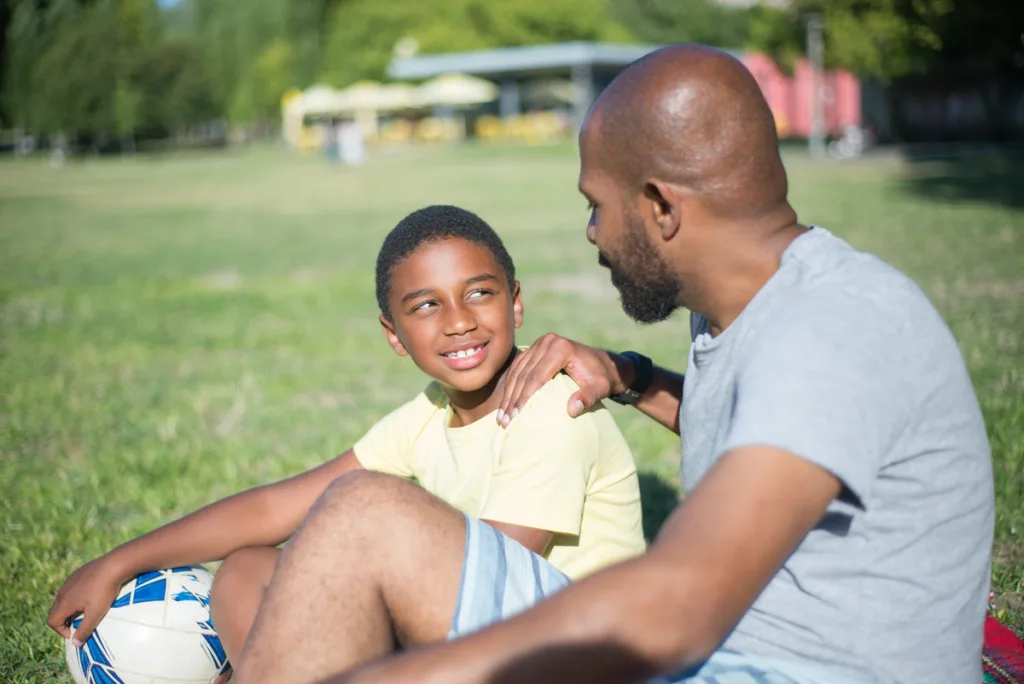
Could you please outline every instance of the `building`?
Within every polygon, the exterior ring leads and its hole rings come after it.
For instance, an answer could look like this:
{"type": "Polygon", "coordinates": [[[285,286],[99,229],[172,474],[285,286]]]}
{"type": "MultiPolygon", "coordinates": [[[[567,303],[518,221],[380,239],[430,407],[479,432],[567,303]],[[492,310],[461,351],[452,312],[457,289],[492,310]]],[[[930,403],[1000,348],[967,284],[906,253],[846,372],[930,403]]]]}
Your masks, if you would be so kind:
{"type": "MultiPolygon", "coordinates": [[[[503,118],[517,115],[522,111],[521,90],[524,84],[534,80],[555,78],[568,79],[572,85],[572,116],[577,130],[594,99],[626,66],[659,47],[651,45],[630,45],[575,42],[569,43],[433,55],[407,56],[394,59],[387,70],[390,77],[397,80],[415,80],[431,78],[449,73],[461,73],[489,79],[499,85],[498,111],[503,118]]],[[[811,99],[815,83],[819,81],[826,131],[837,135],[846,125],[861,125],[860,82],[847,71],[835,71],[818,78],[806,60],[798,60],[792,76],[786,75],[769,57],[758,53],[731,51],[752,73],[759,84],[775,116],[780,137],[806,138],[810,135],[812,111],[811,99]]]]}

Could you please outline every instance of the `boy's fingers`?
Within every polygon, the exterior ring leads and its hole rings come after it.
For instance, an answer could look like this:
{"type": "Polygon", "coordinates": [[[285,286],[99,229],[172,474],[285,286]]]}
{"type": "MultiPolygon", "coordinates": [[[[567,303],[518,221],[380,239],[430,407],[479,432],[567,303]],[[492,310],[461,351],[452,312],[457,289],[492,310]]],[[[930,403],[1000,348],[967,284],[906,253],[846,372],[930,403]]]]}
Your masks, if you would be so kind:
{"type": "Polygon", "coordinates": [[[76,610],[68,606],[62,595],[58,593],[48,613],[46,624],[62,637],[67,638],[70,636],[70,630],[66,623],[69,616],[73,615],[76,610]]]}
{"type": "Polygon", "coordinates": [[[102,617],[102,612],[94,609],[86,611],[79,626],[75,629],[71,639],[73,645],[80,648],[88,640],[96,626],[102,617]]]}

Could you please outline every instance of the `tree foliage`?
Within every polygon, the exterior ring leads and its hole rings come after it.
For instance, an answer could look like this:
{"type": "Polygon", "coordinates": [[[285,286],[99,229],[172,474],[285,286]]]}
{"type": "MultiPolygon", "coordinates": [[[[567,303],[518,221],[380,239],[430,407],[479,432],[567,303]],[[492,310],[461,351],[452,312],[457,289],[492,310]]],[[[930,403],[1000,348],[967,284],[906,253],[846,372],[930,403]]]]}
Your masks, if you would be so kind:
{"type": "Polygon", "coordinates": [[[721,5],[711,0],[611,0],[612,14],[641,41],[656,44],[687,42],[701,43],[728,49],[740,49],[746,41],[748,30],[748,16],[751,10],[721,5]]]}
{"type": "Polygon", "coordinates": [[[374,0],[345,0],[335,5],[328,17],[324,48],[323,80],[341,86],[363,79],[384,79],[396,44],[402,38],[413,38],[423,54],[572,41],[630,41],[632,36],[614,21],[604,0],[575,0],[571,3],[548,0],[440,0],[400,3],[385,3],[374,0]]]}
{"type": "Polygon", "coordinates": [[[823,18],[826,64],[830,66],[847,68],[857,73],[887,81],[942,65],[958,64],[959,68],[982,74],[992,70],[1020,68],[1024,63],[1013,66],[1024,58],[1021,30],[1024,25],[1024,3],[1017,0],[824,0],[792,0],[784,10],[760,6],[752,13],[747,46],[768,53],[784,64],[791,63],[794,56],[804,54],[806,21],[809,15],[818,14],[823,18]]]}

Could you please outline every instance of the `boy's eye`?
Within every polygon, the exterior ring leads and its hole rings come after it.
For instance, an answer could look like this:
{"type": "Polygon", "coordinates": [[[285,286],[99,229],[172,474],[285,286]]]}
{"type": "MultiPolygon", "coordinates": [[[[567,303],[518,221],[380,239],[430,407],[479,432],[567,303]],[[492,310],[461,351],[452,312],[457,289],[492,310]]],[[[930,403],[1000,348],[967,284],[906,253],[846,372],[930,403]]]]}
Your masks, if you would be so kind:
{"type": "Polygon", "coordinates": [[[481,290],[474,290],[468,294],[470,298],[479,298],[480,296],[484,296],[494,294],[493,291],[480,289],[481,290]]]}
{"type": "Polygon", "coordinates": [[[415,312],[419,311],[424,310],[435,305],[435,302],[431,301],[425,301],[413,307],[412,311],[415,312]]]}

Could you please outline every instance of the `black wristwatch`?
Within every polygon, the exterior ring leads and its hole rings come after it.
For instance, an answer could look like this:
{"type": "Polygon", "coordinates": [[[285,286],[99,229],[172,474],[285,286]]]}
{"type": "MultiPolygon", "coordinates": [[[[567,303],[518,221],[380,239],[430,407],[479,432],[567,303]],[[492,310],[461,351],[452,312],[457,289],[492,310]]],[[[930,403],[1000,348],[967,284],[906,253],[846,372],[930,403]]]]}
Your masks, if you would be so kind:
{"type": "Polygon", "coordinates": [[[633,362],[635,371],[633,383],[623,392],[608,397],[617,403],[624,405],[634,405],[648,389],[653,379],[653,364],[650,358],[633,351],[619,352],[619,356],[633,362]]]}

